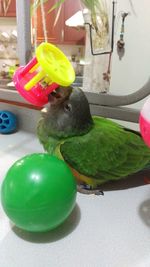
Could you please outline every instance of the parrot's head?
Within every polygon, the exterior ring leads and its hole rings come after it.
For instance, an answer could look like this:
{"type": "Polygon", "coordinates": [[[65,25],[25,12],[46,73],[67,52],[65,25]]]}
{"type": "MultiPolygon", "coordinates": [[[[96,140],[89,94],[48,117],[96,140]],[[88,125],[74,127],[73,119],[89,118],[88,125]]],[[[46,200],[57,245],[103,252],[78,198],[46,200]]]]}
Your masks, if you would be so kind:
{"type": "Polygon", "coordinates": [[[90,130],[93,124],[93,121],[91,115],[88,101],[85,95],[81,89],[72,87],[60,87],[49,95],[49,106],[47,110],[43,115],[44,124],[48,135],[60,138],[84,134],[90,130]]]}

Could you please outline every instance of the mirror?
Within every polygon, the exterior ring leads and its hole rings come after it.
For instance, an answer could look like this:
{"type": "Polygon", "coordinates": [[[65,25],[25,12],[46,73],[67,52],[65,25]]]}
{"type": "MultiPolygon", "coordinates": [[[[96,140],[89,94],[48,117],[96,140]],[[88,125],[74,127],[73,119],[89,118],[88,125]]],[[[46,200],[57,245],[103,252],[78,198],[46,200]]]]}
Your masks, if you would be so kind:
{"type": "MultiPolygon", "coordinates": [[[[77,66],[77,72],[81,77],[77,84],[82,84],[82,77],[84,74],[84,80],[83,89],[88,92],[100,93],[101,92],[108,92],[108,94],[122,95],[122,96],[130,94],[135,92],[142,87],[148,81],[149,75],[149,42],[150,44],[149,24],[150,20],[148,11],[149,9],[149,3],[146,1],[142,2],[121,0],[116,3],[115,9],[115,13],[114,36],[113,35],[114,43],[113,52],[111,56],[111,62],[108,55],[92,56],[89,45],[89,35],[88,26],[86,29],[86,43],[74,44],[69,40],[68,43],[61,44],[60,39],[64,38],[64,34],[66,34],[67,38],[72,38],[70,32],[73,30],[77,33],[76,37],[83,33],[82,30],[71,29],[65,25],[65,31],[57,32],[58,26],[53,27],[53,32],[51,32],[53,40],[58,38],[59,42],[55,43],[65,52],[72,62],[75,68],[77,66]],[[121,37],[122,26],[123,27],[124,49],[119,52],[117,44],[121,37]],[[80,57],[82,64],[76,64],[80,57]],[[108,76],[108,81],[106,74],[110,68],[110,72],[108,76]],[[123,26],[123,14],[127,14],[125,17],[123,26]]],[[[68,0],[65,5],[70,5],[72,12],[75,12],[76,8],[73,4],[75,1],[68,0]]],[[[111,17],[112,11],[112,2],[108,1],[102,1],[108,4],[109,17],[111,17]]],[[[51,15],[54,20],[58,14],[58,9],[54,9],[51,15]]],[[[142,104],[145,100],[137,102],[134,106],[140,109],[142,104]]],[[[21,47],[21,52],[28,47],[18,45],[21,47]]],[[[59,9],[59,12],[64,12],[64,1],[63,8],[59,9]]],[[[80,7],[83,8],[80,1],[76,1],[80,7]]],[[[60,15],[57,22],[62,22],[62,19],[60,15]]],[[[51,27],[50,23],[48,23],[48,32],[51,27]]],[[[38,29],[36,34],[41,34],[40,29],[38,29]]],[[[44,4],[48,7],[50,1],[44,4]]],[[[38,23],[41,23],[41,19],[38,18],[38,23]]],[[[42,36],[38,39],[42,41],[42,36]]],[[[23,31],[21,36],[23,38],[23,31]]],[[[68,12],[66,16],[69,16],[68,12]]]]}

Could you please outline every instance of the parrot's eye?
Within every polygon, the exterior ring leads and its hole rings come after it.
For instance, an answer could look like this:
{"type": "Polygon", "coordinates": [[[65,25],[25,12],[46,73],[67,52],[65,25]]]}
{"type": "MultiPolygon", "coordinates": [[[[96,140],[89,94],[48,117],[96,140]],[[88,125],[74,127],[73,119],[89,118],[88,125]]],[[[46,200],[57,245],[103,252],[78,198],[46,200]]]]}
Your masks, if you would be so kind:
{"type": "Polygon", "coordinates": [[[67,113],[68,112],[72,111],[72,107],[71,104],[67,103],[64,105],[64,109],[67,113]]]}

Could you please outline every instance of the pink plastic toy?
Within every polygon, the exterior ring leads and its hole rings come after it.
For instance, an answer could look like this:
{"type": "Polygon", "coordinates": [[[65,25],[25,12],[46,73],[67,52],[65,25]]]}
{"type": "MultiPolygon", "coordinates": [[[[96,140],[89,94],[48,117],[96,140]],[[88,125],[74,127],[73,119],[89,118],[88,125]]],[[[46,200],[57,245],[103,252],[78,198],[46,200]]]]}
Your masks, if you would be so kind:
{"type": "Polygon", "coordinates": [[[60,86],[69,86],[74,81],[75,77],[74,69],[71,64],[67,58],[60,49],[53,45],[48,43],[42,43],[36,50],[36,56],[24,67],[19,67],[15,73],[13,79],[16,88],[23,97],[32,104],[37,106],[41,106],[45,105],[48,101],[48,95],[54,90],[60,86]]]}
{"type": "Polygon", "coordinates": [[[146,144],[146,145],[150,147],[150,97],[145,103],[141,111],[140,116],[139,122],[140,126],[140,131],[144,141],[146,144]]]}

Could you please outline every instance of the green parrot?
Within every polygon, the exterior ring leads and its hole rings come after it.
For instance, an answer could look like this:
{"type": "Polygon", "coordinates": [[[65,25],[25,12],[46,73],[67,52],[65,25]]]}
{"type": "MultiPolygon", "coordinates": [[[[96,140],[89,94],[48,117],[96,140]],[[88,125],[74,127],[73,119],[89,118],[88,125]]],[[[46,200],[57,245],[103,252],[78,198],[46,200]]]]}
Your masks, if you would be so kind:
{"type": "Polygon", "coordinates": [[[138,172],[147,166],[150,162],[150,150],[144,143],[139,133],[125,128],[122,126],[106,118],[91,115],[88,101],[83,91],[79,88],[75,88],[71,87],[60,87],[54,92],[49,95],[49,100],[50,104],[47,110],[39,121],[37,127],[37,135],[44,148],[49,154],[53,154],[62,159],[68,164],[77,180],[78,188],[79,191],[85,193],[101,192],[99,189],[102,184],[112,180],[118,180],[138,172]]]}

